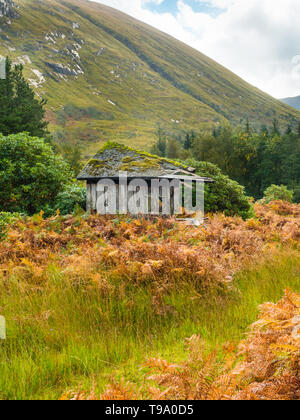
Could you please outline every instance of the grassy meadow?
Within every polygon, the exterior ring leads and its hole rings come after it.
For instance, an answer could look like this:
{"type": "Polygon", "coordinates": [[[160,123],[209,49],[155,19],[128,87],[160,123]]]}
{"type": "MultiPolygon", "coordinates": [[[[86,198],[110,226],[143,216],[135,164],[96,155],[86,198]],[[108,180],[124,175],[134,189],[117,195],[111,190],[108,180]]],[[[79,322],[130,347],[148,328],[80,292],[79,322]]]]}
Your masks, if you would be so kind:
{"type": "Polygon", "coordinates": [[[17,222],[8,229],[5,240],[0,243],[0,312],[7,319],[7,340],[0,343],[0,399],[58,399],[71,390],[92,390],[100,396],[109,383],[123,379],[140,387],[146,386],[146,374],[142,364],[150,357],[179,363],[187,357],[185,339],[194,335],[200,335],[208,351],[217,349],[219,362],[226,358],[226,348],[231,342],[234,347],[244,338],[250,324],[258,318],[258,305],[267,301],[278,302],[287,287],[300,293],[299,226],[299,206],[279,204],[256,208],[257,218],[246,222],[239,219],[213,215],[203,229],[196,229],[176,224],[169,220],[148,221],[101,218],[97,216],[58,216],[44,220],[42,214],[17,222]]]}

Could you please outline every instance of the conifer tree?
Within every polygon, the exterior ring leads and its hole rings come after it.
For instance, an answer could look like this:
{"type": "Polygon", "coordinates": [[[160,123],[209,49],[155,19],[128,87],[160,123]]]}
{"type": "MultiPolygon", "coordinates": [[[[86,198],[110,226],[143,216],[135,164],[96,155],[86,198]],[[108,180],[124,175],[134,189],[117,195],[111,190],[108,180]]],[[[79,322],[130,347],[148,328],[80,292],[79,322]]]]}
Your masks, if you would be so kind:
{"type": "Polygon", "coordinates": [[[166,136],[162,128],[160,127],[159,126],[157,134],[158,136],[158,141],[157,145],[159,153],[160,156],[164,157],[166,156],[167,144],[166,136]]]}
{"type": "Polygon", "coordinates": [[[23,65],[17,65],[12,67],[10,59],[6,58],[6,70],[5,79],[0,79],[0,132],[4,135],[17,134],[15,133],[26,132],[33,136],[44,137],[48,137],[47,123],[44,119],[45,113],[44,106],[46,100],[37,100],[33,91],[23,75],[23,65]]]}

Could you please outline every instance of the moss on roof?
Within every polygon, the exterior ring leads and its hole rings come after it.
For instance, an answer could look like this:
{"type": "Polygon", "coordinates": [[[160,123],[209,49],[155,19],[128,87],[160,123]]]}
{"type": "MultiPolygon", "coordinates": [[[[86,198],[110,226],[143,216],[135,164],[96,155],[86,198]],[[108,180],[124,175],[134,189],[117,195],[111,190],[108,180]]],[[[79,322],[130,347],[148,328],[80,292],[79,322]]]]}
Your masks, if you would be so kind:
{"type": "Polygon", "coordinates": [[[126,145],[120,144],[116,142],[108,141],[102,147],[99,151],[98,154],[103,153],[107,150],[111,150],[115,149],[123,152],[130,151],[135,153],[141,156],[146,158],[146,157],[154,159],[160,162],[164,162],[172,164],[176,167],[187,169],[188,167],[183,164],[176,161],[161,157],[151,154],[147,152],[132,148],[126,145]]]}
{"type": "Polygon", "coordinates": [[[156,177],[170,174],[180,169],[187,171],[188,167],[178,162],[150,154],[146,152],[131,148],[125,145],[114,142],[106,142],[95,156],[94,158],[89,161],[77,178],[82,180],[86,179],[106,177],[114,177],[118,176],[120,171],[126,171],[132,176],[156,177]]]}

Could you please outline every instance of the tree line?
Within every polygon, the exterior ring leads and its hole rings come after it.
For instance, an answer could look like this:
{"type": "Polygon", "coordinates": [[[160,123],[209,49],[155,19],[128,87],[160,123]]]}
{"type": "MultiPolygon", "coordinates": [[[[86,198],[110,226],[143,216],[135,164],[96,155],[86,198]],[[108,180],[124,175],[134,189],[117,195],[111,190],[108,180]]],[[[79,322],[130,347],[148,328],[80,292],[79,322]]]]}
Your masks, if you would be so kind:
{"type": "Polygon", "coordinates": [[[284,130],[280,128],[276,119],[271,127],[263,125],[259,131],[253,130],[248,120],[243,127],[235,128],[228,124],[220,126],[207,133],[197,133],[193,131],[186,132],[179,135],[169,135],[160,127],[157,132],[157,141],[151,152],[173,159],[183,159],[192,158],[198,161],[210,162],[216,165],[231,178],[235,180],[244,186],[248,195],[258,199],[262,198],[266,189],[272,185],[283,185],[294,192],[294,200],[300,203],[300,122],[297,130],[290,127],[284,130]]]}

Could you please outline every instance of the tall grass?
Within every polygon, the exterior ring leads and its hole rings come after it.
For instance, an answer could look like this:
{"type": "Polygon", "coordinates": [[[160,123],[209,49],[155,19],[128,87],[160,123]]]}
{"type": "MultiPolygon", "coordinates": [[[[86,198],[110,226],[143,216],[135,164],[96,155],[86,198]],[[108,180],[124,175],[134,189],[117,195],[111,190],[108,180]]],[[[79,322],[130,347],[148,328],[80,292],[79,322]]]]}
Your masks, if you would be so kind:
{"type": "Polygon", "coordinates": [[[217,215],[210,217],[204,229],[195,229],[178,224],[171,220],[147,221],[78,216],[56,217],[44,220],[42,214],[11,223],[0,246],[0,313],[7,319],[7,340],[0,343],[0,399],[57,399],[68,389],[90,389],[93,382],[99,394],[112,379],[123,377],[132,382],[141,383],[145,378],[139,367],[147,357],[159,357],[179,362],[186,357],[184,339],[198,333],[203,338],[208,349],[219,347],[219,358],[223,357],[222,344],[230,342],[238,343],[257,316],[257,306],[266,301],[278,301],[287,286],[299,292],[300,282],[300,261],[299,257],[300,207],[278,203],[267,206],[256,206],[257,218],[249,221],[217,215]]]}
{"type": "Polygon", "coordinates": [[[81,382],[84,389],[89,389],[94,379],[97,390],[102,391],[106,383],[113,377],[123,377],[137,384],[142,378],[139,367],[147,355],[181,360],[184,356],[183,340],[194,334],[200,334],[209,346],[213,347],[228,342],[239,342],[256,317],[258,304],[268,301],[277,301],[286,287],[291,287],[296,291],[300,292],[300,261],[298,252],[288,249],[274,252],[256,267],[251,266],[237,275],[232,290],[227,293],[215,292],[201,297],[196,289],[187,284],[173,289],[164,299],[165,313],[158,312],[154,303],[151,285],[135,286],[129,285],[120,293],[104,293],[83,283],[76,286],[68,280],[63,269],[52,264],[48,268],[47,281],[40,285],[32,284],[17,271],[0,284],[0,310],[7,320],[7,341],[0,343],[0,398],[5,399],[57,399],[66,389],[77,388],[81,382]]]}

